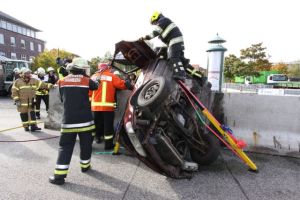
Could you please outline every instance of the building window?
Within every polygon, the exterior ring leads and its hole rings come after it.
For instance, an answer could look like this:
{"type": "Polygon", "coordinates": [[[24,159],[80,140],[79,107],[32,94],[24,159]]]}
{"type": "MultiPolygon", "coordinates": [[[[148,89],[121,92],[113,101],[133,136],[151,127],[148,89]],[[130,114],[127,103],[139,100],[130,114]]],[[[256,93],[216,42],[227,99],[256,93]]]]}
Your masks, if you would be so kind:
{"type": "Polygon", "coordinates": [[[15,37],[10,37],[11,46],[15,46],[16,44],[15,37]]]}
{"type": "Polygon", "coordinates": [[[42,52],[42,48],[41,44],[38,44],[38,52],[42,52]]]}
{"type": "Polygon", "coordinates": [[[30,37],[30,29],[26,29],[27,33],[26,31],[26,35],[30,37]]]}
{"type": "Polygon", "coordinates": [[[6,21],[2,20],[1,21],[0,27],[4,29],[6,29],[7,28],[6,21]]]}
{"type": "Polygon", "coordinates": [[[21,55],[21,60],[26,60],[26,55],[22,54],[21,55]]]}
{"type": "Polygon", "coordinates": [[[22,48],[26,49],[25,40],[21,39],[21,48],[22,48]]]}
{"type": "Polygon", "coordinates": [[[14,32],[17,32],[17,25],[13,24],[12,27],[14,32]]]}
{"type": "Polygon", "coordinates": [[[34,43],[32,42],[30,42],[30,50],[33,51],[34,51],[34,43]]]}
{"type": "Polygon", "coordinates": [[[16,53],[11,52],[11,59],[17,59],[17,57],[16,53]]]}
{"type": "Polygon", "coordinates": [[[6,54],[5,52],[1,52],[0,50],[0,56],[4,56],[5,58],[6,54]]]}
{"type": "Polygon", "coordinates": [[[4,35],[2,34],[0,34],[0,44],[4,44],[4,35]]]}
{"type": "Polygon", "coordinates": [[[25,35],[26,35],[26,28],[22,27],[22,34],[25,35]]]}
{"type": "Polygon", "coordinates": [[[35,38],[35,32],[31,30],[30,32],[30,36],[34,38],[35,38]]]}
{"type": "Polygon", "coordinates": [[[8,22],[7,23],[7,30],[13,31],[12,30],[12,24],[8,22]]]}
{"type": "Polygon", "coordinates": [[[20,34],[22,34],[22,27],[18,26],[17,27],[17,32],[20,34]]]}

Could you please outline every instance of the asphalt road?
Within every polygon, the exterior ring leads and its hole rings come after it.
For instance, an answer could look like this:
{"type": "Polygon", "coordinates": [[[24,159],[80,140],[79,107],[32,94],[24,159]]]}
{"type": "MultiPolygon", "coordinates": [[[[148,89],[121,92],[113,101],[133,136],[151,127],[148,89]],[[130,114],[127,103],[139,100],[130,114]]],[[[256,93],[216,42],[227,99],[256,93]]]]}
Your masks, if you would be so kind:
{"type": "MultiPolygon", "coordinates": [[[[59,136],[59,132],[45,129],[38,133],[32,133],[24,132],[22,128],[8,129],[20,126],[20,119],[15,107],[10,99],[5,97],[0,97],[0,199],[10,199],[14,200],[25,199],[75,199],[126,199],[130,200],[137,199],[150,199],[175,200],[180,199],[245,200],[267,199],[278,200],[300,200],[300,159],[287,157],[248,153],[249,157],[256,163],[259,169],[259,173],[254,173],[247,171],[248,168],[229,151],[223,150],[221,155],[215,163],[209,166],[201,167],[191,180],[176,180],[165,177],[154,172],[135,158],[125,155],[116,156],[108,155],[99,155],[95,153],[103,151],[103,145],[93,144],[92,170],[85,174],[81,173],[79,163],[79,145],[75,147],[69,174],[65,185],[61,186],[52,185],[48,181],[48,176],[53,173],[57,156],[58,138],[46,139],[55,136],[59,136]],[[39,140],[26,142],[28,140],[39,140]]],[[[46,116],[46,112],[42,112],[42,119],[46,116]]]]}

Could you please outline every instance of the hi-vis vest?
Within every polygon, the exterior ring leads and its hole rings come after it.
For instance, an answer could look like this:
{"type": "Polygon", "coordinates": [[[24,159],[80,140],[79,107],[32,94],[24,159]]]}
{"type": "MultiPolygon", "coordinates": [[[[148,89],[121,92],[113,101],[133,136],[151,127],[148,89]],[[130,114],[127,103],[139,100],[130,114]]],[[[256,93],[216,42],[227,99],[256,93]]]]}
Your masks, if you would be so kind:
{"type": "Polygon", "coordinates": [[[102,72],[97,72],[97,73],[93,75],[92,79],[96,79],[98,77],[101,81],[98,90],[93,91],[91,95],[91,107],[92,111],[114,111],[114,110],[116,106],[115,97],[115,93],[116,89],[126,89],[125,82],[125,81],[120,78],[116,75],[112,73],[108,69],[101,73],[102,72]]]}

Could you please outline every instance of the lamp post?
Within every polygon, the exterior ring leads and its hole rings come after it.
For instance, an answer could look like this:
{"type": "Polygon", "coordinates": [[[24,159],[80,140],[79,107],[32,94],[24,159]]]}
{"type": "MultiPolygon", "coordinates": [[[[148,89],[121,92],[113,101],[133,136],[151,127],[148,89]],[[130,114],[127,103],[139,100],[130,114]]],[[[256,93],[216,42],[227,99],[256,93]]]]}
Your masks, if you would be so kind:
{"type": "Polygon", "coordinates": [[[208,70],[208,75],[207,73],[208,80],[212,85],[211,89],[212,91],[221,92],[222,88],[223,78],[224,58],[224,52],[228,50],[222,46],[222,42],[223,43],[227,42],[223,39],[217,34],[213,39],[208,42],[209,44],[210,42],[210,48],[207,50],[208,54],[208,64],[207,68],[208,70]]]}

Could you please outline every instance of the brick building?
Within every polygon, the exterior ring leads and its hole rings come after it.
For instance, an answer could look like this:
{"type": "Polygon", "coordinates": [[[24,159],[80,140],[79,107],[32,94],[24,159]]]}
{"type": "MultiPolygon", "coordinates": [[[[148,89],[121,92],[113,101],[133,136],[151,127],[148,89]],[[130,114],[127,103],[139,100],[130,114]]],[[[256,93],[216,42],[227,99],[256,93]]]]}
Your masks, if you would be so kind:
{"type": "Polygon", "coordinates": [[[36,37],[36,33],[41,31],[17,19],[16,19],[9,15],[1,11],[0,12],[0,56],[4,56],[8,58],[21,60],[25,60],[30,61],[34,57],[35,57],[40,53],[44,51],[45,45],[45,41],[41,40],[36,37]]]}

